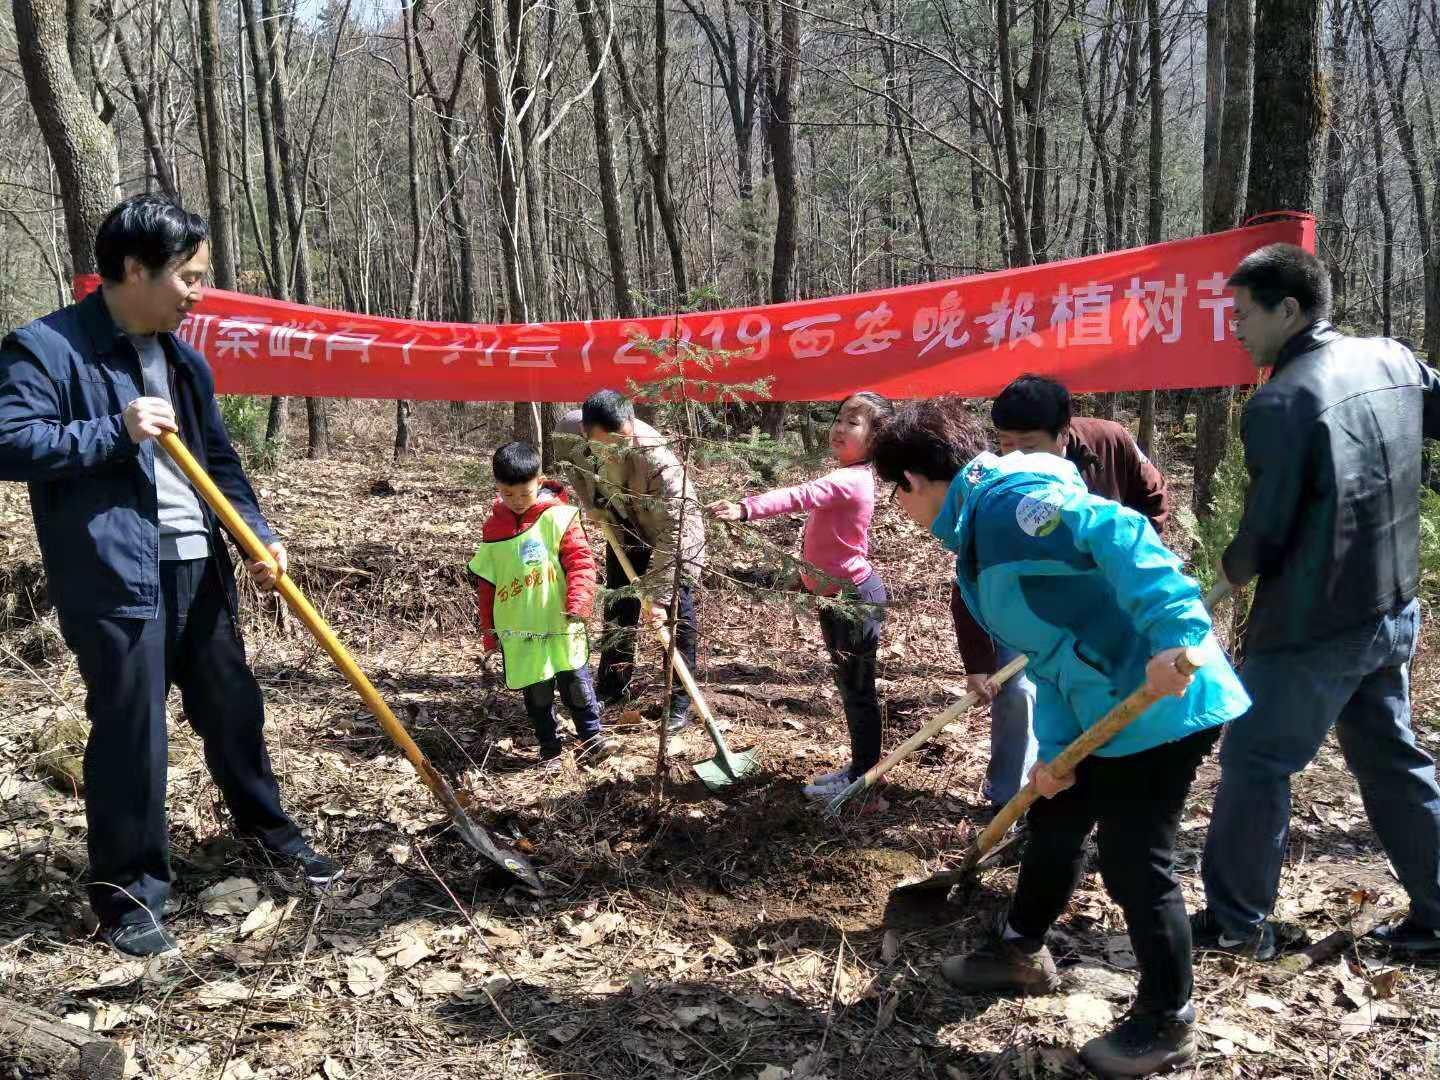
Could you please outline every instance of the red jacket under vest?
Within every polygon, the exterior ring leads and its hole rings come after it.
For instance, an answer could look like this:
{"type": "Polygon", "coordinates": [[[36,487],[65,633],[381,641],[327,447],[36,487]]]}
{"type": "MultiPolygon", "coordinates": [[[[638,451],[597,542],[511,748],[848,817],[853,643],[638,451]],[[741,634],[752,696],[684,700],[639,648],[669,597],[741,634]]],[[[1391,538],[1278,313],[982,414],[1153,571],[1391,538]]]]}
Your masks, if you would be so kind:
{"type": "MultiPolygon", "coordinates": [[[[588,619],[597,593],[597,577],[594,556],[577,514],[562,538],[559,557],[566,581],[565,614],[588,619]]],[[[521,518],[508,508],[497,495],[483,529],[483,541],[492,542],[510,539],[533,526],[547,508],[567,503],[562,485],[555,481],[544,481],[536,501],[521,518]]],[[[486,652],[499,649],[499,642],[493,632],[495,585],[472,576],[476,595],[477,611],[483,633],[483,641],[486,652]]]]}

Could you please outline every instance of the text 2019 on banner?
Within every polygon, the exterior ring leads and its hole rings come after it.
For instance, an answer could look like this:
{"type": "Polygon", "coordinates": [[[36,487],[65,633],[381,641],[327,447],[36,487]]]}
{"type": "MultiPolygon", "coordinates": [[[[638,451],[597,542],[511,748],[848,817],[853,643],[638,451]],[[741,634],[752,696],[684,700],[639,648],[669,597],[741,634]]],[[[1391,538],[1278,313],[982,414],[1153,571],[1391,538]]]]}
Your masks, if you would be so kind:
{"type": "MultiPolygon", "coordinates": [[[[1263,224],[1130,250],[935,283],[762,307],[636,319],[526,324],[453,324],[369,317],[211,289],[180,331],[213,365],[219,392],[297,396],[474,400],[575,401],[597,388],[653,378],[657,358],[635,347],[635,337],[688,340],[739,354],[709,379],[747,383],[768,376],[773,400],[837,399],[862,386],[896,398],[991,394],[1022,372],[1037,372],[1060,378],[1075,392],[1201,387],[1253,382],[1254,370],[1228,329],[1231,303],[1224,281],[1244,254],[1279,240],[1314,248],[1314,218],[1296,213],[1263,224]]],[[[76,280],[77,295],[97,287],[94,277],[76,280]]]]}

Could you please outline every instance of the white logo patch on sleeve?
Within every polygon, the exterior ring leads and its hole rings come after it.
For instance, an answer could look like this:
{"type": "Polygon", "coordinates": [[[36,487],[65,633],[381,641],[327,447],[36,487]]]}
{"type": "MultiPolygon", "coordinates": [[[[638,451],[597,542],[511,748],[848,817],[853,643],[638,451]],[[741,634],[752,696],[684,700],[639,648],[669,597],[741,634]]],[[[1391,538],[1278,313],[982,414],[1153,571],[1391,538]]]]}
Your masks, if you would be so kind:
{"type": "Polygon", "coordinates": [[[1061,509],[1059,503],[1044,496],[1039,497],[1025,496],[1018,503],[1016,509],[1016,521],[1020,528],[1027,534],[1034,537],[1045,537],[1059,525],[1061,509]]]}

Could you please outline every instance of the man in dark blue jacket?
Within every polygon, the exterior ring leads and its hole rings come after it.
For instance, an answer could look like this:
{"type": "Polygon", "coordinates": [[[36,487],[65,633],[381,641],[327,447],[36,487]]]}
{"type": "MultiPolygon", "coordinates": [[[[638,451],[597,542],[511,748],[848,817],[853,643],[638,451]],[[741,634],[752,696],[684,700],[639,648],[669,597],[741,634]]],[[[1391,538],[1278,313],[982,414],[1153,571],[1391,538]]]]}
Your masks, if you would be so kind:
{"type": "Polygon", "coordinates": [[[121,952],[145,956],[175,950],[176,941],[162,926],[171,877],[165,807],[167,764],[166,700],[170,686],[179,685],[186,716],[203,740],[207,764],[241,833],[322,885],[337,876],[333,863],[312,851],[282,807],[263,736],[263,703],[239,636],[233,568],[218,521],[153,440],[175,430],[268,547],[274,561],[248,564],[259,586],[271,589],[286,565],[285,549],[266,522],[222,424],[209,366],[175,331],[199,299],[210,262],[205,220],[160,197],[144,195],[124,200],[102,222],[94,247],[103,285],[89,297],[12,332],[0,346],[0,480],[27,482],[50,597],[86,685],[91,732],[84,759],[91,901],[107,940],[121,952]]]}

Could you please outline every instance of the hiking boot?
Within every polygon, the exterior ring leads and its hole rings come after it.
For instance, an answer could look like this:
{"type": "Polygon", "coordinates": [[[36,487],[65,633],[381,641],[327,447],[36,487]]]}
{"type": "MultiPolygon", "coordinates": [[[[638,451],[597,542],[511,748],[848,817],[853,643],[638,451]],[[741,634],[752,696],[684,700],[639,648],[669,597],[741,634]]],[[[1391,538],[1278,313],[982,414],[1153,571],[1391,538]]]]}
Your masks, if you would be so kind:
{"type": "Polygon", "coordinates": [[[1396,956],[1440,958],[1440,931],[1422,926],[1408,916],[1400,922],[1377,927],[1368,936],[1387,947],[1396,956]]]}
{"type": "Polygon", "coordinates": [[[1034,995],[1050,993],[1058,989],[1060,981],[1053,958],[1042,939],[1011,939],[995,938],[967,955],[950,957],[942,962],[941,969],[944,979],[966,994],[1003,994],[1034,995]]]}
{"type": "Polygon", "coordinates": [[[1188,1004],[1179,1014],[1148,1012],[1133,1008],[1110,1033],[1088,1041],[1080,1051],[1081,1060],[1094,1072],[1107,1077],[1141,1077],[1170,1070],[1190,1061],[1196,1054],[1195,1010],[1188,1004]]]}
{"type": "Polygon", "coordinates": [[[557,741],[552,743],[544,743],[539,745],[539,759],[542,763],[553,761],[560,758],[563,752],[563,748],[561,743],[557,741]]]}
{"type": "Polygon", "coordinates": [[[1292,947],[1305,941],[1306,935],[1303,929],[1296,924],[1266,920],[1253,930],[1249,936],[1231,935],[1224,931],[1210,909],[1204,908],[1191,914],[1190,918],[1193,946],[1198,949],[1224,952],[1261,962],[1273,960],[1280,949],[1292,947]]]}
{"type": "Polygon", "coordinates": [[[122,923],[102,929],[101,937],[117,951],[130,956],[146,958],[179,952],[179,942],[155,920],[122,923]]]}
{"type": "Polygon", "coordinates": [[[811,779],[803,790],[804,795],[810,798],[828,800],[839,794],[847,788],[852,781],[850,770],[846,768],[839,770],[819,775],[811,779]]]}
{"type": "Polygon", "coordinates": [[[582,764],[593,766],[615,755],[619,751],[620,746],[617,740],[601,734],[596,734],[582,743],[577,752],[577,757],[582,764]]]}

